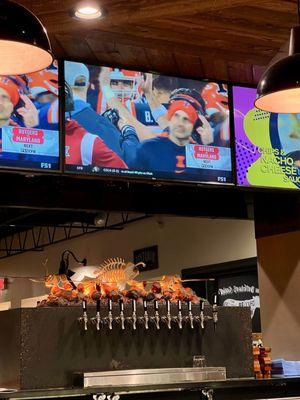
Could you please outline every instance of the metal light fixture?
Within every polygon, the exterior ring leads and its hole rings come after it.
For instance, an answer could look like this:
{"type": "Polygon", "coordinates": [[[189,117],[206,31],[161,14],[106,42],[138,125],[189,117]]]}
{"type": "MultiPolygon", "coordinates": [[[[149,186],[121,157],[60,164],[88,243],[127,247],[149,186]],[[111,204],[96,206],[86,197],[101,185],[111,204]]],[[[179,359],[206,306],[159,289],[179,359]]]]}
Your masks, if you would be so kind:
{"type": "Polygon", "coordinates": [[[99,4],[93,1],[81,1],[72,12],[72,16],[77,19],[89,21],[102,18],[104,15],[104,10],[100,8],[99,4]]]}
{"type": "Polygon", "coordinates": [[[300,113],[300,9],[299,5],[300,1],[298,0],[298,26],[291,29],[289,51],[289,56],[282,59],[269,67],[262,76],[257,88],[257,98],[254,105],[259,109],[266,111],[277,113],[300,113]]]}
{"type": "Polygon", "coordinates": [[[0,0],[0,75],[17,75],[39,71],[49,66],[53,60],[50,43],[45,29],[37,17],[26,8],[10,0],[0,0]]]}

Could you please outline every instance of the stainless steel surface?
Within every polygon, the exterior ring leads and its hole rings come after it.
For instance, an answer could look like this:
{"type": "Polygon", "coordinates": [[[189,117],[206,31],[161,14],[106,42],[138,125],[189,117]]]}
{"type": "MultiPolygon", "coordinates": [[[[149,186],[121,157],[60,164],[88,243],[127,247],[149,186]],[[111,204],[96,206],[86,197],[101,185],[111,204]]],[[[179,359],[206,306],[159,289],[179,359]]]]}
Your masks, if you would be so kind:
{"type": "Polygon", "coordinates": [[[203,368],[180,368],[158,369],[125,370],[111,371],[97,372],[83,373],[83,377],[84,387],[99,387],[103,386],[107,387],[114,386],[124,386],[128,387],[133,386],[156,385],[164,385],[176,383],[198,382],[205,381],[226,380],[226,369],[223,367],[205,367],[203,368]]]}

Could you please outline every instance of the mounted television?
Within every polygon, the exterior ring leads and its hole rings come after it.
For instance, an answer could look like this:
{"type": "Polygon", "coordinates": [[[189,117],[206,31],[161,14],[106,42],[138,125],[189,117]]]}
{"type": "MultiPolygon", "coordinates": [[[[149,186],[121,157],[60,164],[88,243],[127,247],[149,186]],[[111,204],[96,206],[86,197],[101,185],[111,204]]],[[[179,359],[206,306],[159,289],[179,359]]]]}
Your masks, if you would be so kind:
{"type": "Polygon", "coordinates": [[[256,89],[247,87],[233,86],[233,93],[234,117],[237,183],[242,186],[254,186],[280,188],[292,189],[296,189],[300,187],[300,114],[275,114],[261,111],[254,107],[254,101],[256,97],[256,89]]]}
{"type": "Polygon", "coordinates": [[[201,81],[101,66],[94,66],[65,60],[64,69],[65,87],[65,171],[85,174],[112,175],[119,177],[217,183],[232,183],[232,165],[231,154],[228,97],[227,85],[221,83],[201,81]]]}
{"type": "Polygon", "coordinates": [[[59,118],[58,73],[57,63],[55,61],[50,67],[42,71],[30,74],[17,76],[0,76],[0,122],[1,126],[0,133],[0,168],[59,170],[59,118]]]}

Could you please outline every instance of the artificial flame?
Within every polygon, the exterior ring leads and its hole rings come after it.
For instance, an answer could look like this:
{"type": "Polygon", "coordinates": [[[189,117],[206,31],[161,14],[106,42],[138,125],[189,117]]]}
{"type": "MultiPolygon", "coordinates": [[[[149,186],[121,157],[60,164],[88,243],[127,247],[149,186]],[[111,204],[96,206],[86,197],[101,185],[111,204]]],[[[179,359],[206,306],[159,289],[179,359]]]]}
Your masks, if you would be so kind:
{"type": "MultiPolygon", "coordinates": [[[[51,290],[45,305],[56,305],[73,303],[77,303],[84,299],[91,303],[101,299],[111,299],[114,301],[121,299],[125,302],[131,299],[152,301],[150,300],[169,300],[173,302],[180,300],[189,301],[196,303],[200,300],[193,291],[192,289],[184,287],[180,276],[163,276],[160,280],[152,281],[138,281],[134,279],[139,273],[138,266],[131,263],[125,263],[124,259],[116,258],[107,260],[96,270],[95,278],[84,276],[80,282],[76,282],[64,275],[50,275],[46,278],[45,283],[46,287],[51,290]]],[[[83,272],[85,267],[82,267],[83,272]]]]}

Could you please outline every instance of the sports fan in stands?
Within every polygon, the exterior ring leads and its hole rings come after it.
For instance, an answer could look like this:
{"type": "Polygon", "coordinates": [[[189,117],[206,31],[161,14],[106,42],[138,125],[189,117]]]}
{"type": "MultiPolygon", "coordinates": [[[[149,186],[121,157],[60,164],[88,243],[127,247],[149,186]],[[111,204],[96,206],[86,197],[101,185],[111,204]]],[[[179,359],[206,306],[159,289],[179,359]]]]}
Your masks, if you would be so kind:
{"type": "Polygon", "coordinates": [[[57,69],[52,69],[50,68],[27,75],[29,93],[32,100],[39,113],[39,124],[35,127],[43,129],[57,131],[59,130],[58,124],[59,122],[59,111],[58,88],[58,73],[57,69]]]}
{"type": "MultiPolygon", "coordinates": [[[[20,127],[26,127],[31,128],[37,126],[39,121],[38,112],[36,108],[27,95],[20,94],[18,85],[13,78],[2,76],[0,79],[0,157],[8,158],[12,160],[16,160],[20,158],[19,153],[4,152],[2,146],[2,129],[7,126],[20,127]]],[[[22,155],[23,159],[24,155],[22,155]]]]}
{"type": "Polygon", "coordinates": [[[10,126],[34,127],[38,125],[38,112],[36,108],[32,102],[27,95],[20,94],[18,86],[12,78],[2,76],[0,79],[0,127],[7,126],[12,125],[10,126]]]}

